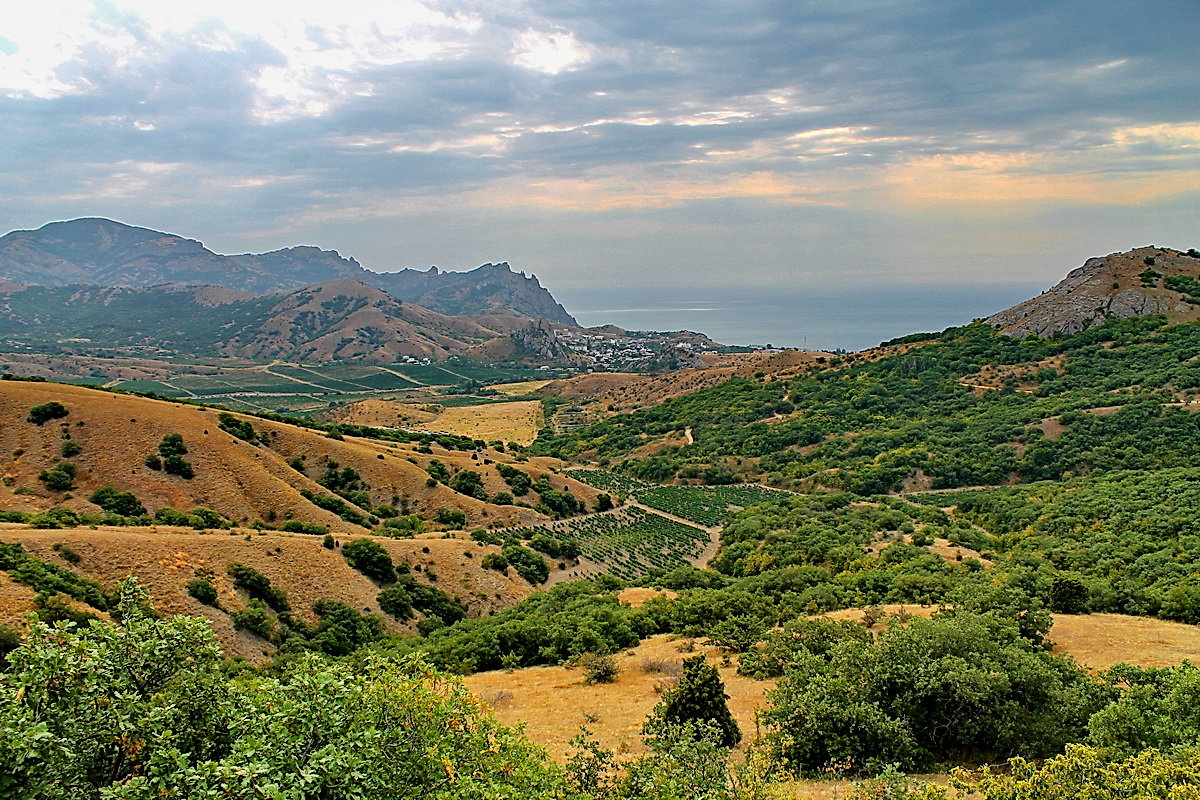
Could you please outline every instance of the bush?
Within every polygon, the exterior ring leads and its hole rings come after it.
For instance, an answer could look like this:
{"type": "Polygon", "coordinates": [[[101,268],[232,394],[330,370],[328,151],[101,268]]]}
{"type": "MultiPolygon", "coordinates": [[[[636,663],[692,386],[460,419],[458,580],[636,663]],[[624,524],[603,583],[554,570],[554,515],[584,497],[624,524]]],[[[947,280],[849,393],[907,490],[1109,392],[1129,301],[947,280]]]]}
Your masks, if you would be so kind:
{"type": "Polygon", "coordinates": [[[286,595],[282,589],[272,586],[270,580],[253,568],[240,563],[233,563],[227,569],[228,574],[232,577],[234,587],[245,591],[252,599],[261,601],[277,612],[284,612],[290,610],[286,595]]]}
{"type": "Polygon", "coordinates": [[[488,499],[480,474],[472,470],[461,470],[452,477],[447,485],[452,489],[460,493],[484,501],[488,499]]]}
{"type": "Polygon", "coordinates": [[[109,485],[104,485],[93,492],[88,500],[105,511],[123,517],[139,517],[147,513],[142,503],[131,492],[121,492],[109,485]]]}
{"type": "Polygon", "coordinates": [[[287,532],[300,533],[312,535],[326,535],[329,529],[323,525],[297,520],[287,520],[280,526],[280,530],[287,532]]]}
{"type": "Polygon", "coordinates": [[[336,548],[336,541],[332,534],[325,534],[322,542],[322,546],[326,549],[331,549],[331,550],[336,548]]]}
{"type": "Polygon", "coordinates": [[[579,657],[576,664],[583,670],[585,684],[605,684],[614,682],[619,674],[619,667],[616,660],[612,655],[604,654],[589,653],[579,657]]]}
{"type": "Polygon", "coordinates": [[[194,470],[190,462],[181,457],[189,452],[180,433],[171,433],[164,436],[158,447],[157,458],[153,454],[147,457],[145,464],[153,469],[160,469],[168,474],[177,475],[182,478],[187,479],[194,477],[194,470]],[[155,466],[156,462],[161,466],[155,466]]]}
{"type": "Polygon", "coordinates": [[[75,487],[73,481],[76,474],[76,468],[74,464],[68,461],[64,461],[50,469],[39,472],[39,479],[52,491],[68,491],[75,487]]]}
{"type": "Polygon", "coordinates": [[[349,541],[341,548],[343,557],[350,566],[368,577],[380,582],[389,583],[396,581],[396,575],[392,560],[387,551],[379,544],[371,539],[363,538],[357,538],[349,541]]]}
{"type": "Polygon", "coordinates": [[[187,592],[189,595],[205,605],[217,606],[218,594],[216,589],[208,578],[198,577],[187,584],[187,592]]]}
{"type": "Polygon", "coordinates": [[[435,518],[438,523],[451,528],[462,528],[466,523],[466,515],[462,510],[449,508],[439,508],[436,513],[435,518]]]}
{"type": "Polygon", "coordinates": [[[377,602],[382,610],[398,620],[407,620],[413,617],[413,607],[412,598],[404,586],[397,584],[386,588],[377,595],[377,602]]]}
{"type": "Polygon", "coordinates": [[[248,421],[240,419],[226,412],[221,412],[218,417],[218,426],[219,428],[241,440],[254,444],[258,442],[259,438],[253,427],[248,421]]]}
{"type": "Polygon", "coordinates": [[[549,568],[544,558],[537,554],[523,547],[514,544],[505,546],[501,553],[502,558],[523,578],[531,584],[537,585],[545,582],[549,576],[549,568]]]}
{"type": "Polygon", "coordinates": [[[69,413],[68,409],[60,403],[56,401],[52,401],[47,403],[30,408],[27,420],[30,422],[40,426],[46,422],[55,419],[66,417],[69,413]]]}
{"type": "Polygon", "coordinates": [[[68,437],[62,440],[60,447],[60,454],[63,459],[71,458],[81,453],[83,449],[81,444],[73,438],[68,437]]]}
{"type": "Polygon", "coordinates": [[[267,641],[274,641],[276,625],[267,610],[266,604],[258,600],[251,600],[246,609],[233,612],[231,617],[235,630],[245,630],[267,641]]]}

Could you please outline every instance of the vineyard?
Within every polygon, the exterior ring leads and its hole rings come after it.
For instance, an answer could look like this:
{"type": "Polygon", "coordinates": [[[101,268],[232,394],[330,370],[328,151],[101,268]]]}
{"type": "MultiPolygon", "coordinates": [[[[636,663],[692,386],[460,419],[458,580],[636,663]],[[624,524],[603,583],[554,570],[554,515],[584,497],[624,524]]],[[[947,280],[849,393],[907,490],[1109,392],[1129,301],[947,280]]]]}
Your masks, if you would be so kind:
{"type": "Polygon", "coordinates": [[[690,521],[706,527],[716,527],[724,524],[740,509],[785,497],[789,493],[753,484],[739,484],[720,486],[671,486],[650,484],[634,478],[602,470],[577,469],[565,473],[571,477],[605,491],[622,494],[643,505],[690,521]]]}
{"type": "Polygon", "coordinates": [[[612,513],[596,514],[545,525],[510,529],[505,531],[526,541],[539,533],[559,539],[574,538],[580,542],[582,555],[588,559],[603,564],[608,572],[624,580],[633,580],[656,568],[668,570],[689,564],[703,553],[710,541],[710,535],[705,531],[637,507],[629,507],[612,513]]]}
{"type": "Polygon", "coordinates": [[[643,490],[654,488],[654,485],[632,477],[600,469],[572,469],[564,471],[564,474],[574,479],[592,486],[605,492],[629,496],[643,490]]]}

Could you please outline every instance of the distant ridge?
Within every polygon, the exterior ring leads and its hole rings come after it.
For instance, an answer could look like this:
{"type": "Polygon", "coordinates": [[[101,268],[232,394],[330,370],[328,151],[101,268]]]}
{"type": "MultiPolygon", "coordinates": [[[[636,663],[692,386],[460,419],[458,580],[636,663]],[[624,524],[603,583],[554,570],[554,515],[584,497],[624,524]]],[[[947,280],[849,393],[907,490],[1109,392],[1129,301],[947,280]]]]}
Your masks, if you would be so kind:
{"type": "Polygon", "coordinates": [[[169,283],[219,286],[260,295],[287,292],[341,278],[350,278],[383,289],[400,301],[414,303],[444,315],[514,316],[575,325],[575,320],[535,278],[512,270],[506,262],[487,264],[467,272],[402,270],[396,273],[379,273],[363,268],[355,259],[311,246],[296,246],[259,254],[222,255],[209,250],[199,241],[101,218],[84,218],[47,224],[35,230],[17,230],[0,237],[0,282],[47,286],[80,285],[146,287],[169,283]]]}
{"type": "Polygon", "coordinates": [[[1153,314],[1165,314],[1171,323],[1200,320],[1200,252],[1193,250],[1186,253],[1178,250],[1149,246],[1089,259],[1048,291],[992,315],[985,321],[1004,333],[1017,338],[1032,334],[1042,337],[1076,333],[1108,320],[1153,314]]]}

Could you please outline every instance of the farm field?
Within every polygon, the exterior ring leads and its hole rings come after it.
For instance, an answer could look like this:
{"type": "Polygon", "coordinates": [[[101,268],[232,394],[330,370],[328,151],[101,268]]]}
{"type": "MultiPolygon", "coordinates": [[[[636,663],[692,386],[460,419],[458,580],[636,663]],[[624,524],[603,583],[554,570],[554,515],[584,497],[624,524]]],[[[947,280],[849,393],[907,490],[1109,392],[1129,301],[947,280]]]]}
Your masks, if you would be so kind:
{"type": "Polygon", "coordinates": [[[411,425],[416,429],[456,434],[486,441],[515,442],[522,445],[527,445],[533,442],[543,424],[543,415],[541,403],[535,400],[452,407],[446,407],[435,419],[411,425]]]}
{"type": "Polygon", "coordinates": [[[655,568],[668,570],[694,563],[711,543],[711,536],[707,531],[671,519],[639,507],[625,507],[610,513],[595,514],[542,525],[517,528],[508,531],[526,540],[539,533],[560,539],[573,538],[579,541],[584,558],[601,566],[597,573],[606,572],[624,580],[635,580],[655,568]]]}
{"type": "Polygon", "coordinates": [[[736,484],[724,486],[675,486],[651,484],[638,479],[604,470],[580,469],[566,471],[569,476],[605,491],[623,495],[643,505],[706,527],[714,527],[724,524],[737,511],[756,504],[776,500],[787,495],[786,492],[753,484],[736,484]]]}

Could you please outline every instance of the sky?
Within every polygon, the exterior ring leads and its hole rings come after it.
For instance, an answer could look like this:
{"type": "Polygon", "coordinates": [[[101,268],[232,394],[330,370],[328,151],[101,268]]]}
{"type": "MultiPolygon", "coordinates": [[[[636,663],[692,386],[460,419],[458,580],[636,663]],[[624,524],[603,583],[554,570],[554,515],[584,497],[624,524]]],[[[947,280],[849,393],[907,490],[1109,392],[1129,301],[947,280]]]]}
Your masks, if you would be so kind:
{"type": "Polygon", "coordinates": [[[441,2],[187,0],[41,0],[8,8],[0,25],[0,229],[7,231],[80,216],[101,216],[197,238],[219,253],[255,252],[304,243],[334,249],[377,271],[434,265],[457,270],[503,259],[566,292],[644,286],[767,291],[786,288],[1050,284],[1088,257],[1145,245],[1200,247],[1200,3],[1195,0],[452,0],[441,2]]]}

